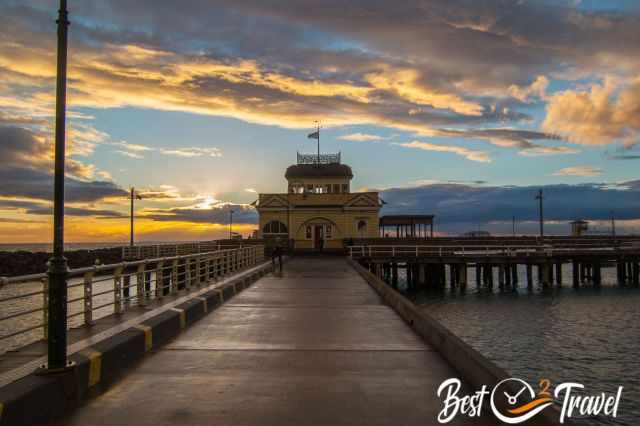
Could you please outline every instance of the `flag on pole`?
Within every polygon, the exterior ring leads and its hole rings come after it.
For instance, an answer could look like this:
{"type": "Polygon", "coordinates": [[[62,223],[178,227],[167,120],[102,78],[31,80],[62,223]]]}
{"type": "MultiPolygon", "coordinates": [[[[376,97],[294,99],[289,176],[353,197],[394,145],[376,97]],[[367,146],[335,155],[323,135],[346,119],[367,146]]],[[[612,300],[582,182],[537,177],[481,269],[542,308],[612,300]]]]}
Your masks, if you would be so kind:
{"type": "Polygon", "coordinates": [[[312,133],[308,134],[308,138],[310,139],[314,139],[319,140],[320,135],[319,134],[319,130],[316,131],[312,133]]]}

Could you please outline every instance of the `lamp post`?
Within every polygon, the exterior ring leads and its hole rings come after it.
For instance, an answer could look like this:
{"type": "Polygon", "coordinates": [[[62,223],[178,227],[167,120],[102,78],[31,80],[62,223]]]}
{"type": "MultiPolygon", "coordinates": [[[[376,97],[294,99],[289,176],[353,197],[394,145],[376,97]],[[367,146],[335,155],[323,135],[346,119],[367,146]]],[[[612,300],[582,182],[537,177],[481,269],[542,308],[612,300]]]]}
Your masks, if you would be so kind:
{"type": "Polygon", "coordinates": [[[234,211],[230,206],[229,211],[229,217],[230,215],[229,224],[229,238],[231,241],[232,237],[232,233],[233,215],[234,211]]]}
{"type": "Polygon", "coordinates": [[[534,198],[539,201],[539,221],[540,233],[540,237],[544,237],[544,225],[543,204],[543,191],[544,190],[540,189],[538,195],[534,198]]]}
{"type": "Polygon", "coordinates": [[[615,216],[613,211],[611,211],[611,231],[613,239],[615,240],[616,236],[616,229],[615,220],[615,216]]]}
{"type": "Polygon", "coordinates": [[[130,246],[133,247],[134,245],[134,201],[137,197],[138,200],[142,200],[142,197],[136,192],[134,187],[131,187],[130,190],[130,246]]]}
{"type": "Polygon", "coordinates": [[[53,257],[49,260],[48,275],[48,316],[47,321],[48,343],[48,357],[46,369],[50,372],[64,370],[67,366],[67,282],[68,268],[66,259],[64,255],[64,183],[65,161],[66,85],[68,22],[67,15],[66,0],[60,0],[57,24],[57,36],[58,40],[57,51],[56,117],[55,128],[55,159],[54,182],[54,219],[53,242],[53,257]]]}

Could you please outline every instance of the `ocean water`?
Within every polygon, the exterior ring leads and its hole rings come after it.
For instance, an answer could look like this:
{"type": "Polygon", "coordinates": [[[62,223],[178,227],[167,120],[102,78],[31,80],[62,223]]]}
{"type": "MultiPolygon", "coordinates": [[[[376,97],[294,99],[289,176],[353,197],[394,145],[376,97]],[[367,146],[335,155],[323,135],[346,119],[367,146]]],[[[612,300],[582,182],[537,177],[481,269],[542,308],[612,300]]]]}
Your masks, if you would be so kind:
{"type": "MultiPolygon", "coordinates": [[[[546,292],[538,288],[530,293],[524,286],[524,271],[520,271],[520,289],[516,292],[506,292],[479,290],[472,281],[465,292],[447,290],[439,292],[418,292],[407,294],[417,305],[442,323],[459,337],[514,376],[526,380],[535,387],[541,378],[548,378],[554,384],[571,381],[585,384],[585,394],[615,393],[620,385],[624,387],[617,419],[600,417],[580,420],[577,424],[596,425],[636,425],[640,423],[640,289],[619,287],[616,283],[615,268],[603,269],[603,286],[599,289],[589,287],[571,288],[571,274],[565,271],[563,278],[565,286],[546,292]]],[[[473,277],[471,268],[467,276],[473,277]]]]}
{"type": "MultiPolygon", "coordinates": [[[[17,243],[13,244],[5,243],[0,243],[0,251],[13,252],[17,251],[40,252],[53,252],[53,245],[50,243],[17,243]]],[[[120,247],[127,245],[129,243],[121,242],[93,242],[89,243],[65,243],[65,251],[80,250],[91,250],[103,248],[120,247]]]]}

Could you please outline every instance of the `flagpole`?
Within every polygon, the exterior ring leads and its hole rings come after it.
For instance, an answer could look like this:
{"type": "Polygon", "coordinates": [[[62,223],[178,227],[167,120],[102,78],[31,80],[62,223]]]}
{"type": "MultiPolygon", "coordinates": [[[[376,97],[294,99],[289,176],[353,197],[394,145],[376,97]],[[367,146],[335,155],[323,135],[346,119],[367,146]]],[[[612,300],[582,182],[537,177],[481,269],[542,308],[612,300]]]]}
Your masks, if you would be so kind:
{"type": "Polygon", "coordinates": [[[317,123],[317,164],[320,165],[320,130],[319,121],[315,122],[317,123]]]}

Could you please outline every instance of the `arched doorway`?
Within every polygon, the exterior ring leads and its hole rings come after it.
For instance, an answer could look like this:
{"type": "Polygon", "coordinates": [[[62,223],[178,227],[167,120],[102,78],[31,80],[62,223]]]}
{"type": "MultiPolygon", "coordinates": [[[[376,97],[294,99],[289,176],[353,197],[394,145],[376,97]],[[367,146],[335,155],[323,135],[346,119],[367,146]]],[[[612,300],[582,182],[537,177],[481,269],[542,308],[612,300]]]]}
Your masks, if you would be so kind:
{"type": "Polygon", "coordinates": [[[309,245],[307,246],[315,251],[321,251],[335,244],[335,240],[341,238],[341,233],[335,222],[329,219],[321,217],[317,217],[308,220],[303,223],[299,229],[296,238],[308,241],[309,245]]]}

